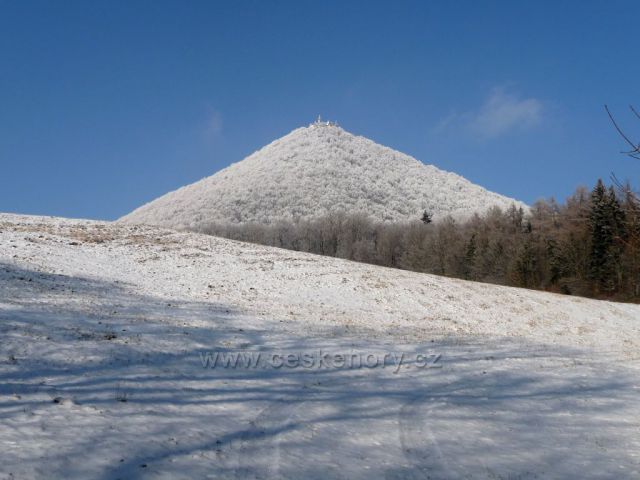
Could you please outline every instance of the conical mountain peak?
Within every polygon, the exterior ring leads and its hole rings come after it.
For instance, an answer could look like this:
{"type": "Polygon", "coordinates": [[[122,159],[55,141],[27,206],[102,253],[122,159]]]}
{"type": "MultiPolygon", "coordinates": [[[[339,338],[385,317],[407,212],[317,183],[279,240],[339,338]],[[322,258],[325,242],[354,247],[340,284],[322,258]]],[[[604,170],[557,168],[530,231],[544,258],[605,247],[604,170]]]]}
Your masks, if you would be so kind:
{"type": "Polygon", "coordinates": [[[336,124],[319,119],[307,126],[296,129],[236,163],[211,176],[167,194],[139,208],[122,218],[123,221],[158,225],[176,228],[198,229],[212,223],[273,222],[322,216],[331,212],[364,213],[377,220],[386,221],[418,220],[426,209],[437,219],[449,215],[458,218],[485,211],[493,206],[507,208],[512,205],[527,207],[520,202],[489,191],[457,175],[420,162],[414,158],[363,137],[351,134],[336,124]]]}

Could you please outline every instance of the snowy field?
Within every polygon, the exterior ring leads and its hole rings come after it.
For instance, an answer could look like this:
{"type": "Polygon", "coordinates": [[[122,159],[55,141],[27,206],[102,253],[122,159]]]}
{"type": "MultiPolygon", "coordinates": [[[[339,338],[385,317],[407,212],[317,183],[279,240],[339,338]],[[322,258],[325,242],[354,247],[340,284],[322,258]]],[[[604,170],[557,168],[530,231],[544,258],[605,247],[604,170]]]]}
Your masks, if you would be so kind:
{"type": "Polygon", "coordinates": [[[377,267],[198,235],[146,227],[0,214],[0,478],[134,479],[139,478],[225,478],[463,479],[640,478],[640,307],[494,286],[377,267]],[[356,368],[335,364],[291,367],[272,364],[243,368],[202,367],[207,355],[246,353],[280,358],[322,354],[388,358],[390,365],[356,368]],[[430,359],[426,366],[417,361],[420,354],[430,359]]]}

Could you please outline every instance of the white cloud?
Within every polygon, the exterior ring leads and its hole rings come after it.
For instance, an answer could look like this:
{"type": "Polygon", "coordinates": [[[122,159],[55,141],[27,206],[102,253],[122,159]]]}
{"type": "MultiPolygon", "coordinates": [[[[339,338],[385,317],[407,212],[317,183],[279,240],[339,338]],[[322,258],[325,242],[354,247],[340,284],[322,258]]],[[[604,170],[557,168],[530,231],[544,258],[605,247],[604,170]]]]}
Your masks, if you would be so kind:
{"type": "Polygon", "coordinates": [[[484,103],[479,109],[462,113],[453,113],[442,119],[434,129],[434,133],[441,133],[451,130],[462,130],[482,139],[492,139],[514,131],[524,131],[535,127],[541,123],[544,111],[543,103],[539,100],[534,98],[522,98],[517,95],[507,92],[502,89],[494,89],[484,103]]]}
{"type": "Polygon", "coordinates": [[[222,116],[220,112],[216,110],[210,110],[208,118],[205,127],[205,136],[210,140],[218,138],[222,134],[223,124],[222,116]]]}

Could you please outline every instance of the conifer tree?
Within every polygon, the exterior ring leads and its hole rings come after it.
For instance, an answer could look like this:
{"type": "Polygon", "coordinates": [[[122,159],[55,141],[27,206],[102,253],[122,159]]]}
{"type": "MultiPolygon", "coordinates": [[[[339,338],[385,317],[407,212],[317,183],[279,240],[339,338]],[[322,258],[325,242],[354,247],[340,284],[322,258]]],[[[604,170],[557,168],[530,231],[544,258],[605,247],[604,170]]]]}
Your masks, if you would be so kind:
{"type": "Polygon", "coordinates": [[[596,292],[613,292],[620,283],[620,267],[619,262],[622,251],[621,241],[625,235],[625,220],[624,213],[616,197],[615,190],[611,188],[607,189],[599,179],[591,195],[591,206],[589,216],[589,223],[591,234],[591,248],[589,262],[590,276],[593,281],[596,292]]]}
{"type": "Polygon", "coordinates": [[[473,233],[470,238],[466,246],[465,252],[463,260],[463,275],[465,279],[474,279],[477,246],[476,245],[476,235],[477,234],[473,233]]]}

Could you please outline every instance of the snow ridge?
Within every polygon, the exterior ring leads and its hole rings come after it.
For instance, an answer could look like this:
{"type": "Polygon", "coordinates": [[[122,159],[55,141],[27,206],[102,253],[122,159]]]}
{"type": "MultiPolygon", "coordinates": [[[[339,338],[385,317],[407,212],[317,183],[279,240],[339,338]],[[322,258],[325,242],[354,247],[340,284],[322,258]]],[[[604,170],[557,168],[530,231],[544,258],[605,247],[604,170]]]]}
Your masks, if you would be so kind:
{"type": "Polygon", "coordinates": [[[281,219],[294,220],[322,216],[331,212],[364,213],[377,220],[390,221],[418,220],[425,209],[437,219],[448,215],[461,219],[475,212],[481,213],[493,206],[508,208],[512,205],[527,208],[524,203],[489,191],[456,174],[441,170],[432,165],[426,165],[412,157],[376,143],[364,137],[351,134],[335,124],[315,122],[309,126],[297,129],[257,151],[240,162],[233,164],[213,175],[169,193],[137,209],[120,219],[125,222],[148,224],[176,228],[195,229],[211,223],[276,222],[281,219]]]}

